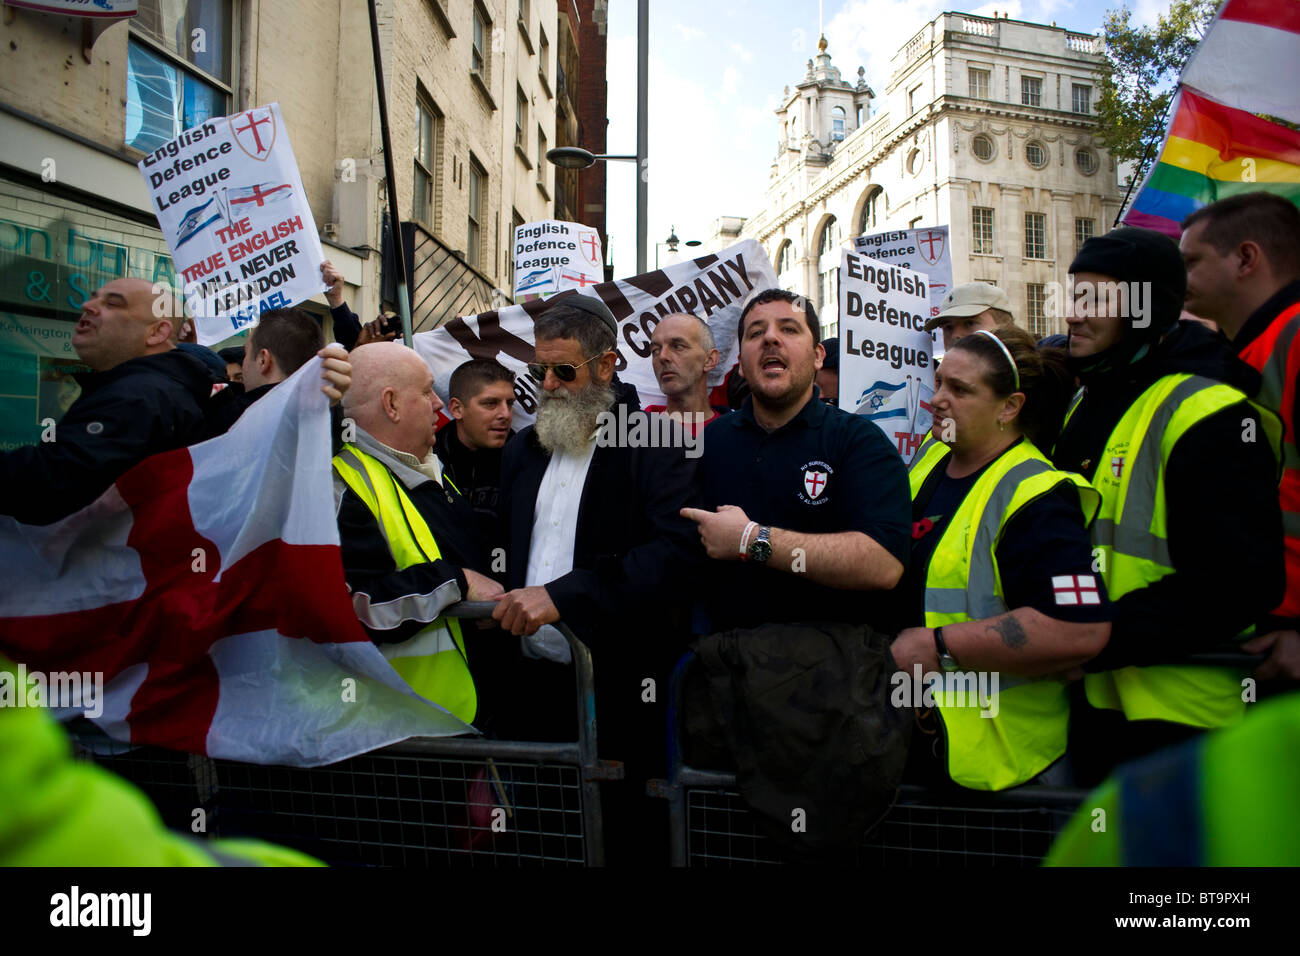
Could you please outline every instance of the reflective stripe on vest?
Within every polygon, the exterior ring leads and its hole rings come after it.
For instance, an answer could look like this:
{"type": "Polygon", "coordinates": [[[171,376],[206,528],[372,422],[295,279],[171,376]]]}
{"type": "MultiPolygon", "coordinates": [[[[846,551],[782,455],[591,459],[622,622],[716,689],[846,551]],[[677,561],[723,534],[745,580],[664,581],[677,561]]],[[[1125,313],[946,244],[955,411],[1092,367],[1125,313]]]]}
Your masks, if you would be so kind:
{"type": "Polygon", "coordinates": [[[1300,373],[1300,303],[1280,313],[1265,331],[1241,351],[1240,358],[1262,373],[1263,383],[1257,400],[1281,416],[1284,425],[1283,448],[1283,466],[1279,494],[1284,529],[1287,588],[1282,603],[1273,613],[1280,617],[1291,618],[1300,617],[1300,453],[1297,449],[1297,424],[1294,420],[1296,380],[1300,373]]]}
{"type": "MultiPolygon", "coordinates": [[[[419,694],[443,707],[466,722],[473,722],[477,707],[476,692],[468,666],[459,622],[453,618],[439,617],[411,638],[400,643],[378,645],[380,651],[402,678],[419,694]]],[[[335,470],[375,517],[398,569],[440,559],[440,551],[427,523],[388,469],[377,459],[353,445],[346,445],[333,460],[335,470]]]]}
{"type": "MultiPolygon", "coordinates": [[[[995,552],[1006,524],[1024,507],[1064,483],[1072,483],[1078,490],[1086,522],[1096,511],[1100,498],[1082,477],[1057,470],[1027,438],[1003,453],[979,478],[954,513],[935,548],[927,570],[925,596],[925,627],[931,627],[987,618],[1007,612],[995,552]]],[[[945,706],[944,693],[935,693],[935,707],[943,721],[948,742],[948,774],[954,782],[971,789],[1000,790],[1028,781],[1058,759],[1066,749],[1069,708],[1065,684],[1054,679],[1021,679],[999,674],[996,717],[984,717],[977,706],[945,706]]],[[[913,500],[936,468],[943,467],[951,450],[937,442],[913,465],[909,477],[913,500]]]]}
{"type": "MultiPolygon", "coordinates": [[[[1180,374],[1161,377],[1135,400],[1112,431],[1092,481],[1102,497],[1101,511],[1091,529],[1109,596],[1113,602],[1174,572],[1168,548],[1164,471],[1175,445],[1190,428],[1227,407],[1248,402],[1244,394],[1231,386],[1200,376],[1180,374]]],[[[1244,713],[1240,682],[1245,673],[1236,669],[1187,666],[1126,667],[1085,677],[1087,700],[1097,708],[1122,710],[1130,720],[1158,719],[1199,727],[1221,727],[1238,721],[1244,713]]],[[[1259,409],[1265,432],[1264,438],[1277,449],[1281,430],[1275,417],[1259,409]]]]}

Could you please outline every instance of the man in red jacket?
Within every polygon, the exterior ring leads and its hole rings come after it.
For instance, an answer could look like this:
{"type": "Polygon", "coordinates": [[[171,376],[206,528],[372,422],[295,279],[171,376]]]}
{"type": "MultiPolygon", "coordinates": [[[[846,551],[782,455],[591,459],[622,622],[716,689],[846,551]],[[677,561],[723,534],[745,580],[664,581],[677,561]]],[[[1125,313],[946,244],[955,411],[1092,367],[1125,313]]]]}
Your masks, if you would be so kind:
{"type": "Polygon", "coordinates": [[[1297,452],[1296,426],[1300,415],[1300,228],[1300,209],[1276,193],[1252,192],[1224,199],[1199,209],[1184,220],[1181,248],[1188,275],[1186,308],[1195,315],[1213,320],[1225,333],[1239,357],[1260,372],[1264,381],[1257,400],[1280,414],[1284,424],[1284,468],[1279,492],[1284,527],[1287,586],[1283,602],[1259,628],[1261,634],[1243,646],[1250,652],[1270,651],[1270,656],[1256,673],[1261,679],[1281,676],[1300,680],[1300,456],[1297,452]]]}

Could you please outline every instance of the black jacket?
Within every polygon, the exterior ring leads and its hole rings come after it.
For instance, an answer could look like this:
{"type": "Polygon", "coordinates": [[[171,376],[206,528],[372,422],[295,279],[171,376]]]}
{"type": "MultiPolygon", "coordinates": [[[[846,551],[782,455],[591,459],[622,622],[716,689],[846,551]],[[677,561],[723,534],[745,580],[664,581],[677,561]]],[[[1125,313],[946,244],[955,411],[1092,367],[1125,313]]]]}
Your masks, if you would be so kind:
{"type": "Polygon", "coordinates": [[[378,522],[365,503],[334,473],[337,515],[345,577],[359,619],[375,643],[395,643],[407,640],[441,614],[446,607],[466,598],[465,566],[486,574],[486,561],[474,529],[474,517],[464,498],[394,459],[372,438],[358,427],[356,445],[387,464],[430,529],[441,555],[440,560],[420,563],[399,570],[378,522]]]}
{"type": "Polygon", "coordinates": [[[214,437],[226,433],[251,405],[263,397],[274,387],[275,383],[264,385],[248,391],[241,383],[232,383],[212,397],[206,409],[206,423],[204,431],[204,439],[214,437]]]}
{"type": "Polygon", "coordinates": [[[455,422],[451,422],[438,431],[435,450],[446,474],[457,490],[467,499],[477,518],[482,536],[493,547],[497,546],[498,524],[502,461],[504,448],[496,449],[487,448],[475,450],[466,446],[459,438],[455,422]]]}
{"type": "MultiPolygon", "coordinates": [[[[1276,606],[1285,588],[1280,510],[1276,491],[1278,467],[1256,412],[1244,402],[1211,416],[1190,429],[1175,448],[1163,477],[1167,512],[1169,550],[1175,573],[1113,601],[1112,634],[1106,649],[1086,667],[1090,671],[1172,662],[1184,655],[1221,645],[1276,606]],[[1255,441],[1242,440],[1253,426],[1255,441]]],[[[1090,480],[1099,466],[1110,433],[1133,401],[1161,376],[1188,372],[1231,384],[1252,397],[1259,389],[1260,375],[1233,355],[1225,338],[1195,323],[1181,322],[1144,360],[1084,380],[1085,396],[1055,445],[1053,460],[1058,468],[1076,471],[1090,480]]]]}
{"type": "MultiPolygon", "coordinates": [[[[698,506],[694,459],[686,458],[682,448],[596,447],[583,491],[574,545],[573,570],[545,586],[565,622],[600,655],[602,647],[618,647],[627,633],[655,631],[686,601],[684,589],[692,565],[700,560],[697,527],[678,513],[681,508],[698,506]]],[[[529,427],[506,445],[503,461],[502,517],[508,543],[506,571],[509,589],[525,586],[537,496],[551,457],[537,439],[534,427],[529,427]]]]}
{"type": "Polygon", "coordinates": [[[767,834],[796,859],[809,861],[819,855],[842,850],[841,862],[852,862],[852,849],[866,830],[892,807],[906,764],[913,720],[911,709],[891,705],[893,674],[897,669],[889,650],[891,638],[864,625],[826,624],[770,624],[750,630],[733,630],[702,637],[694,646],[696,657],[684,669],[681,706],[690,766],[737,769],[737,785],[767,834]],[[806,829],[792,832],[792,811],[803,809],[806,829]]]}
{"type": "Polygon", "coordinates": [[[0,453],[0,512],[27,524],[51,524],[91,503],[131,467],[150,455],[186,446],[203,438],[205,408],[215,380],[203,363],[178,349],[163,353],[131,359],[106,371],[77,374],[82,393],[55,427],[54,440],[0,453]]]}

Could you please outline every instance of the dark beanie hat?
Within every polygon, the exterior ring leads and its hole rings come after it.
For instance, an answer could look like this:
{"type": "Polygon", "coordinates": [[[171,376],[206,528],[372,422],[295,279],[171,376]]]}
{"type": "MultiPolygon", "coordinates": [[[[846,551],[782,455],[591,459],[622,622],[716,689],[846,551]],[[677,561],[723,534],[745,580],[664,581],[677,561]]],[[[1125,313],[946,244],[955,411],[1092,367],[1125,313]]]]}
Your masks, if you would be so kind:
{"type": "Polygon", "coordinates": [[[822,366],[823,370],[838,372],[839,364],[839,341],[838,337],[831,337],[823,340],[821,343],[825,351],[825,358],[822,366]]]}
{"type": "Polygon", "coordinates": [[[1149,311],[1150,323],[1128,323],[1124,336],[1131,342],[1153,342],[1177,322],[1183,307],[1187,284],[1186,271],[1178,245],[1171,238],[1152,230],[1134,227],[1122,227],[1086,241],[1070,265],[1069,273],[1092,272],[1123,282],[1148,283],[1135,306],[1149,311]]]}

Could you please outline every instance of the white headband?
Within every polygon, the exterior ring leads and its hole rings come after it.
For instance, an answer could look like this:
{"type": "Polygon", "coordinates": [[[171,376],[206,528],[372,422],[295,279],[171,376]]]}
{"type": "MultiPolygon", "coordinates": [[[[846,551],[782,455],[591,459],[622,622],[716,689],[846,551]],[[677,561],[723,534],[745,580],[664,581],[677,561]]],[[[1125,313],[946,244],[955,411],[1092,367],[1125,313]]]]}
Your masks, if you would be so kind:
{"type": "Polygon", "coordinates": [[[996,344],[1005,356],[1013,371],[1016,391],[1020,389],[1020,377],[1018,368],[1010,352],[1002,341],[992,332],[988,330],[982,329],[974,333],[985,335],[996,344]]]}

